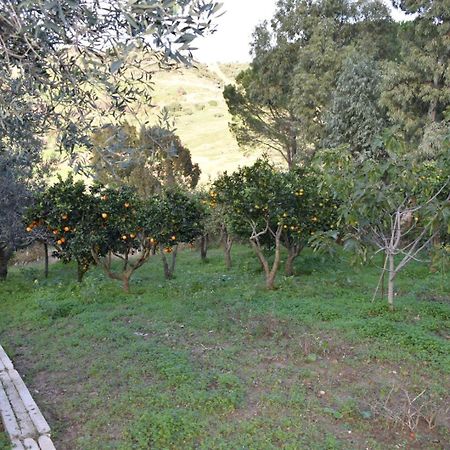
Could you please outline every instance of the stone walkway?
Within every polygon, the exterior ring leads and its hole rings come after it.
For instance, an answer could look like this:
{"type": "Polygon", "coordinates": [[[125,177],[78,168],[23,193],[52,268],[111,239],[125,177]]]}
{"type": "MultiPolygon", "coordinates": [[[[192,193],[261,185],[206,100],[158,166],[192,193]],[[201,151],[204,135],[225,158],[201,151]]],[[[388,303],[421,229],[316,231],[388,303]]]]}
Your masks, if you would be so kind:
{"type": "Polygon", "coordinates": [[[19,374],[15,369],[11,361],[0,344],[0,413],[5,429],[11,440],[13,450],[56,450],[50,438],[50,427],[37,406],[30,393],[19,374]]]}

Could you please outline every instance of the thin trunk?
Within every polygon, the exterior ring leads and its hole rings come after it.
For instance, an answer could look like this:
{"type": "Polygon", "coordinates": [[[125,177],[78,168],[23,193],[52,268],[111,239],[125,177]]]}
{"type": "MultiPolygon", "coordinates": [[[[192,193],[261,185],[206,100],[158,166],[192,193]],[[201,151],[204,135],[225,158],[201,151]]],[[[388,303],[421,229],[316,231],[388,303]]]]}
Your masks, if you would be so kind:
{"type": "Polygon", "coordinates": [[[206,261],[207,257],[208,246],[209,240],[209,235],[207,234],[205,234],[201,236],[200,243],[200,249],[201,259],[204,263],[206,261]]]}
{"type": "Polygon", "coordinates": [[[177,244],[174,248],[173,246],[172,256],[171,265],[170,269],[172,277],[173,277],[175,269],[177,254],[178,250],[178,246],[177,244]]]}
{"type": "Polygon", "coordinates": [[[224,249],[224,253],[225,263],[227,269],[231,269],[232,266],[231,251],[233,243],[232,237],[229,234],[227,228],[223,224],[222,229],[222,240],[224,249]]]}
{"type": "Polygon", "coordinates": [[[396,273],[395,270],[395,266],[394,255],[390,252],[388,256],[389,263],[389,267],[388,288],[388,299],[389,309],[392,310],[394,309],[394,281],[396,273]]]}
{"type": "Polygon", "coordinates": [[[164,252],[164,248],[160,244],[160,251],[163,264],[164,274],[166,279],[172,279],[174,275],[178,245],[173,248],[171,261],[170,266],[168,260],[164,252]]]}
{"type": "Polygon", "coordinates": [[[80,284],[82,281],[84,276],[87,271],[81,261],[77,261],[77,280],[80,284]]]}
{"type": "Polygon", "coordinates": [[[273,290],[275,287],[275,279],[280,265],[281,255],[281,242],[280,240],[282,229],[283,228],[279,227],[274,235],[275,239],[275,252],[274,261],[271,268],[268,261],[264,255],[258,239],[250,239],[251,244],[256,253],[264,271],[266,280],[266,288],[269,290],[273,290]]]}
{"type": "Polygon", "coordinates": [[[8,263],[13,253],[10,249],[6,248],[0,248],[0,281],[2,281],[6,280],[8,272],[8,263]]]}
{"type": "Polygon", "coordinates": [[[227,269],[231,269],[232,267],[231,248],[232,250],[233,241],[230,239],[229,241],[225,243],[224,247],[224,251],[225,263],[227,269]]]}
{"type": "Polygon", "coordinates": [[[45,278],[48,278],[49,272],[49,258],[48,245],[45,241],[44,243],[44,259],[45,263],[44,274],[45,278]]]}

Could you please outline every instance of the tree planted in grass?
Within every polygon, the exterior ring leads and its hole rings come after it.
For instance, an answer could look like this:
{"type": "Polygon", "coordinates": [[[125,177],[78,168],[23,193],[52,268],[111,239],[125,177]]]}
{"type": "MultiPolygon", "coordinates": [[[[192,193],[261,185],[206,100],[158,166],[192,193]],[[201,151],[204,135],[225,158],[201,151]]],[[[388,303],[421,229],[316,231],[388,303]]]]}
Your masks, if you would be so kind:
{"type": "Polygon", "coordinates": [[[83,181],[76,181],[70,176],[64,180],[60,178],[58,182],[36,196],[32,207],[28,209],[25,218],[27,225],[26,229],[30,234],[35,232],[44,233],[49,237],[48,242],[55,247],[54,256],[67,263],[73,260],[77,262],[77,279],[81,282],[85,274],[94,261],[87,236],[91,229],[90,217],[95,213],[95,205],[90,194],[83,181]]]}
{"type": "Polygon", "coordinates": [[[388,302],[390,309],[394,309],[395,280],[399,272],[412,261],[417,260],[423,252],[431,249],[431,244],[444,228],[448,231],[450,212],[450,180],[448,146],[438,159],[427,161],[419,161],[410,154],[393,152],[388,144],[388,157],[382,162],[369,158],[362,161],[356,161],[342,149],[327,156],[326,161],[331,182],[341,200],[340,213],[340,220],[347,228],[347,233],[344,237],[345,247],[356,252],[361,258],[366,259],[368,254],[384,253],[384,264],[374,298],[380,286],[384,285],[384,274],[388,275],[388,302]]]}
{"type": "Polygon", "coordinates": [[[312,173],[299,169],[288,173],[277,171],[273,165],[265,159],[260,159],[253,166],[242,168],[230,175],[225,173],[215,182],[211,191],[212,201],[224,207],[233,233],[242,238],[248,239],[260,262],[264,272],[268,289],[274,289],[276,276],[281,262],[281,249],[284,245],[288,251],[288,258],[286,264],[286,275],[293,275],[293,262],[307,243],[316,230],[331,227],[333,205],[330,198],[322,198],[319,194],[318,181],[312,173]],[[273,262],[269,259],[268,254],[273,257],[273,262]]]}
{"type": "Polygon", "coordinates": [[[205,211],[198,199],[185,192],[178,190],[166,190],[159,195],[156,195],[146,201],[142,211],[142,226],[146,234],[148,243],[159,248],[163,264],[165,279],[173,279],[175,268],[179,243],[191,243],[203,234],[205,211]],[[169,263],[167,255],[171,255],[171,259],[169,263]]]}
{"type": "Polygon", "coordinates": [[[148,239],[145,227],[145,211],[135,191],[129,188],[108,188],[94,187],[92,191],[95,208],[90,211],[89,218],[90,231],[86,237],[89,242],[92,257],[110,278],[121,281],[124,291],[128,293],[130,289],[130,280],[135,271],[147,262],[152,253],[152,246],[148,239]],[[115,260],[119,260],[119,264],[115,266],[115,260]]]}

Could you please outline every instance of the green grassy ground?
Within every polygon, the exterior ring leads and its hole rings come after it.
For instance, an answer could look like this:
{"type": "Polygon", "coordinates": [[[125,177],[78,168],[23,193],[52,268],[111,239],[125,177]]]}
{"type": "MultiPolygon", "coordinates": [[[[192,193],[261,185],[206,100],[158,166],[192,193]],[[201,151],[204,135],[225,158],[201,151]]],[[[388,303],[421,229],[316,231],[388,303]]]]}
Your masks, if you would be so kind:
{"type": "Polygon", "coordinates": [[[0,285],[0,339],[53,427],[57,449],[310,449],[388,449],[401,448],[446,449],[450,440],[447,413],[450,367],[450,280],[443,274],[430,274],[425,265],[414,264],[398,278],[397,310],[390,314],[382,301],[370,302],[378,273],[372,266],[357,270],[340,260],[332,261],[307,252],[297,260],[297,277],[279,277],[277,291],[264,291],[262,275],[250,250],[241,246],[234,251],[235,268],[225,271],[220,250],[211,250],[209,264],[202,263],[197,253],[186,249],[179,257],[176,280],[164,281],[159,258],[153,260],[136,274],[131,295],[122,294],[119,286],[94,269],[80,286],[75,281],[75,267],[54,264],[49,280],[42,280],[40,267],[13,270],[8,281],[0,285]],[[410,412],[420,408],[422,418],[412,432],[404,425],[410,412]],[[437,419],[433,430],[425,423],[435,412],[437,419]],[[424,394],[407,407],[407,396],[413,397],[425,390],[424,394]]]}

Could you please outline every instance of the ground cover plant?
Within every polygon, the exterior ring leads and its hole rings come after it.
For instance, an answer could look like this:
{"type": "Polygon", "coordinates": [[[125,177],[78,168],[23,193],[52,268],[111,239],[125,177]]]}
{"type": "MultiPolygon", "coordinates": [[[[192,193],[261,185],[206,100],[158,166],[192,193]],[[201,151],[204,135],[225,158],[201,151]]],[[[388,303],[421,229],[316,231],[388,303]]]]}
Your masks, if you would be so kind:
{"type": "Polygon", "coordinates": [[[9,281],[0,285],[3,312],[0,316],[0,338],[53,427],[57,449],[277,448],[342,449],[430,448],[443,449],[449,440],[448,405],[449,376],[450,282],[445,273],[429,274],[428,265],[412,262],[397,283],[396,310],[391,313],[383,300],[370,301],[379,274],[376,267],[350,268],[344,255],[339,265],[306,249],[295,262],[296,277],[279,277],[277,291],[264,290],[251,248],[238,246],[234,250],[236,266],[226,271],[221,249],[209,250],[209,263],[204,265],[195,250],[180,251],[176,278],[165,281],[157,256],[136,273],[133,294],[126,294],[98,268],[89,271],[81,284],[75,281],[76,265],[54,264],[46,281],[37,266],[11,271],[9,281]]]}

